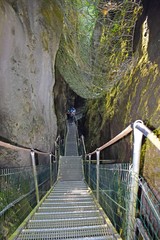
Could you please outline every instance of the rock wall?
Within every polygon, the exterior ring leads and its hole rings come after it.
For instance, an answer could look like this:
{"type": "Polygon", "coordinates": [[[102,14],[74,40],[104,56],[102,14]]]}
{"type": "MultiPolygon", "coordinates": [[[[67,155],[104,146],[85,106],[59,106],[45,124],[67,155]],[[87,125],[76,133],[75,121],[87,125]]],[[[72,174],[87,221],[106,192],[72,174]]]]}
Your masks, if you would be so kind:
{"type": "MultiPolygon", "coordinates": [[[[157,0],[144,0],[144,11],[138,22],[135,39],[136,41],[136,49],[134,57],[128,66],[126,71],[119,83],[115,85],[113,89],[104,96],[106,97],[95,100],[90,100],[88,103],[88,107],[86,125],[87,133],[89,141],[88,149],[94,150],[99,146],[115,136],[131,123],[138,119],[143,120],[146,125],[158,135],[160,134],[160,73],[160,60],[159,56],[160,44],[160,33],[159,29],[160,19],[160,2],[157,0]]],[[[141,174],[146,178],[150,185],[150,186],[159,191],[160,187],[159,181],[160,171],[160,157],[157,150],[150,144],[144,140],[141,162],[141,174]]],[[[120,162],[126,162],[131,161],[132,149],[129,138],[125,138],[125,139],[102,153],[102,157],[110,159],[115,159],[120,162]]]]}
{"type": "Polygon", "coordinates": [[[57,118],[58,133],[61,137],[63,140],[65,132],[66,128],[66,114],[68,106],[67,105],[67,95],[69,96],[70,89],[68,85],[64,80],[60,73],[59,72],[57,68],[56,67],[56,72],[55,70],[56,76],[56,82],[54,88],[54,92],[55,106],[55,110],[57,118]]]}
{"type": "MultiPolygon", "coordinates": [[[[55,114],[53,89],[55,81],[54,68],[55,57],[59,44],[62,26],[62,17],[58,7],[55,1],[34,0],[10,1],[1,0],[0,3],[0,136],[18,144],[33,148],[37,148],[45,151],[49,151],[53,150],[54,141],[57,134],[57,119],[55,114]]],[[[24,153],[17,153],[19,157],[18,161],[11,157],[4,161],[5,150],[1,148],[1,158],[0,165],[8,165],[26,164],[23,159],[24,153]]]]}

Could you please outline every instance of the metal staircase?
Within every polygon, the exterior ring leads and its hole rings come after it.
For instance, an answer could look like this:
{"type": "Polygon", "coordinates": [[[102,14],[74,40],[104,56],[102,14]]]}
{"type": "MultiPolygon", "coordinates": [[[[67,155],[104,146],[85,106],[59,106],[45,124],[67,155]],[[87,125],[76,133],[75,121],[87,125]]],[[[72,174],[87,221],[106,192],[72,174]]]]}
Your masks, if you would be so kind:
{"type": "Polygon", "coordinates": [[[65,156],[60,156],[59,175],[58,180],[54,188],[44,201],[40,206],[37,211],[32,217],[16,239],[20,240],[25,239],[29,240],[30,239],[67,239],[87,240],[121,239],[117,233],[109,220],[96,202],[90,190],[87,186],[84,180],[81,158],[78,154],[76,131],[76,126],[75,123],[68,125],[68,131],[66,139],[66,143],[65,156]]]}

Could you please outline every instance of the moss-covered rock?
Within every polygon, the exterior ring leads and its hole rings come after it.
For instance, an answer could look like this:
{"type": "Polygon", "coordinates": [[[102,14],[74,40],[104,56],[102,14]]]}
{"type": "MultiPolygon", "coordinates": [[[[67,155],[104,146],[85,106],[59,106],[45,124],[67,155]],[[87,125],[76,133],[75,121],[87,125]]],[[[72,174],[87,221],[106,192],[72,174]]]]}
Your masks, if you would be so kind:
{"type": "MultiPolygon", "coordinates": [[[[86,129],[88,129],[90,142],[87,148],[93,150],[92,146],[96,147],[101,144],[112,138],[120,132],[131,123],[138,119],[142,119],[147,126],[156,132],[159,131],[160,121],[160,103],[159,99],[160,93],[160,64],[158,50],[160,45],[156,45],[159,40],[158,27],[156,27],[160,21],[158,13],[158,9],[160,9],[160,4],[153,0],[151,8],[147,8],[148,12],[144,11],[142,24],[140,29],[141,35],[137,49],[134,56],[128,65],[121,79],[105,96],[100,99],[88,101],[88,120],[86,123],[86,129]],[[98,111],[102,113],[100,119],[98,116],[98,111]],[[154,47],[158,49],[156,54],[154,47]],[[99,135],[101,132],[101,138],[99,135]]],[[[141,173],[147,180],[150,186],[159,191],[160,166],[159,161],[158,152],[152,144],[144,142],[141,164],[141,173]]],[[[112,147],[107,151],[106,150],[105,158],[113,158],[118,160],[116,161],[131,161],[132,153],[132,148],[130,144],[132,139],[128,138],[127,140],[126,137],[123,141],[118,143],[118,148],[116,145],[112,147]]]]}

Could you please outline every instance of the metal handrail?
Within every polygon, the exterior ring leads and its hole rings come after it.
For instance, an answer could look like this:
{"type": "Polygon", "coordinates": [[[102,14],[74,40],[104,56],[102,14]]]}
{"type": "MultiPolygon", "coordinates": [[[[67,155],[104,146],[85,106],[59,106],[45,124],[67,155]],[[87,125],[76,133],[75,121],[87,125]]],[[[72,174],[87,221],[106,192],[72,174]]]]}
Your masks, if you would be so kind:
{"type": "MultiPolygon", "coordinates": [[[[32,150],[33,150],[33,148],[30,148],[22,146],[17,146],[13,144],[4,142],[5,141],[0,141],[0,146],[3,147],[14,150],[23,150],[29,152],[32,150]]],[[[40,150],[36,149],[34,149],[35,154],[36,153],[43,155],[48,155],[52,152],[44,152],[40,150]]]]}
{"type": "Polygon", "coordinates": [[[33,175],[34,179],[34,185],[35,185],[34,189],[29,192],[26,194],[24,194],[17,199],[12,202],[8,205],[1,211],[0,212],[0,216],[3,214],[16,204],[17,204],[32,193],[33,192],[35,191],[36,198],[37,204],[39,203],[40,199],[39,187],[45,183],[49,180],[50,180],[50,187],[52,187],[54,183],[53,180],[53,174],[52,163],[55,163],[56,165],[56,172],[58,168],[58,157],[59,157],[57,153],[59,146],[58,141],[59,143],[60,137],[59,135],[55,141],[55,154],[54,154],[51,152],[45,152],[41,151],[38,149],[34,149],[22,146],[17,146],[18,144],[16,145],[11,143],[7,143],[3,141],[0,141],[0,146],[8,149],[17,150],[15,151],[22,150],[30,153],[31,158],[32,162],[33,175]],[[38,182],[37,169],[35,157],[35,153],[42,155],[47,155],[47,158],[49,155],[49,160],[50,176],[48,176],[47,180],[46,180],[39,184],[38,182]],[[53,158],[54,156],[54,160],[53,158]]]}
{"type": "MultiPolygon", "coordinates": [[[[12,150],[18,150],[16,151],[21,150],[23,150],[28,152],[35,151],[33,152],[41,155],[48,155],[52,154],[52,156],[54,156],[55,158],[55,156],[52,152],[48,152],[42,151],[38,149],[31,148],[24,146],[20,146],[19,144],[15,143],[16,144],[9,143],[2,141],[0,141],[0,147],[4,147],[12,150]]],[[[60,135],[58,135],[55,141],[55,147],[60,144],[58,144],[58,143],[60,139],[60,135]]]]}
{"type": "Polygon", "coordinates": [[[121,139],[126,136],[131,132],[133,131],[131,123],[129,126],[116,136],[108,142],[103,145],[99,147],[95,150],[92,152],[87,154],[87,156],[95,154],[97,151],[101,151],[115,143],[121,139]]]}
{"type": "Polygon", "coordinates": [[[99,147],[93,151],[89,153],[86,153],[86,157],[87,156],[91,155],[96,154],[97,151],[101,151],[117,142],[118,141],[126,136],[133,131],[134,128],[138,129],[143,135],[149,139],[152,143],[153,144],[160,150],[160,141],[156,135],[146,126],[145,126],[141,120],[138,120],[131,124],[120,133],[117,135],[112,139],[103,145],[99,147]]]}
{"type": "Polygon", "coordinates": [[[128,210],[128,219],[127,236],[127,240],[134,239],[132,230],[130,226],[135,225],[136,221],[136,207],[137,201],[138,187],[138,183],[137,179],[139,175],[140,165],[140,158],[142,141],[143,135],[148,138],[157,149],[160,150],[160,141],[156,135],[146,126],[144,124],[141,120],[138,120],[131,124],[125,129],[120,133],[108,142],[94,150],[93,152],[86,154],[85,158],[85,160],[88,155],[89,159],[89,171],[90,173],[91,155],[96,154],[96,164],[97,162],[96,171],[96,195],[98,203],[99,201],[99,190],[100,168],[99,170],[100,162],[100,152],[106,148],[112,145],[118,141],[126,136],[133,131],[134,136],[133,151],[133,159],[132,168],[130,172],[130,177],[131,181],[130,186],[130,194],[128,210]]]}
{"type": "Polygon", "coordinates": [[[135,128],[136,128],[141,132],[142,132],[144,136],[148,138],[152,143],[154,145],[155,145],[158,150],[160,150],[160,141],[156,135],[146,126],[143,124],[139,122],[135,122],[135,128]]]}

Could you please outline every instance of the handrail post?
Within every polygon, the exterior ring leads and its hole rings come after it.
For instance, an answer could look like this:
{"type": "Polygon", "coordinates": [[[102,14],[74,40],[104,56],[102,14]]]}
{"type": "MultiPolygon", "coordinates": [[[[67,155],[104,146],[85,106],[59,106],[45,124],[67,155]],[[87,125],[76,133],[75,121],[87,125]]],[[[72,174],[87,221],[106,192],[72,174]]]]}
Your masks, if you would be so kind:
{"type": "Polygon", "coordinates": [[[31,150],[30,154],[31,154],[32,163],[33,171],[34,181],[35,187],[36,195],[37,205],[39,202],[39,191],[38,184],[37,173],[35,159],[35,154],[34,150],[31,150]]]}
{"type": "Polygon", "coordinates": [[[87,161],[86,147],[85,149],[84,137],[85,136],[81,135],[81,141],[82,147],[81,145],[82,149],[82,156],[83,164],[84,174],[86,178],[86,166],[87,162],[86,159],[87,161]]]}
{"type": "Polygon", "coordinates": [[[91,154],[89,154],[89,160],[88,173],[88,184],[90,187],[90,179],[91,165],[91,154]]]}
{"type": "Polygon", "coordinates": [[[53,173],[52,164],[52,160],[53,154],[51,153],[49,154],[50,166],[50,187],[54,186],[53,185],[53,173]]]}
{"type": "Polygon", "coordinates": [[[140,160],[141,148],[143,133],[136,128],[136,124],[139,122],[143,124],[143,122],[141,121],[136,121],[133,125],[134,142],[133,149],[133,167],[131,173],[131,184],[129,202],[128,212],[128,216],[127,223],[128,221],[127,234],[127,240],[135,239],[134,238],[135,218],[136,214],[136,207],[138,188],[138,181],[140,165],[140,160]]]}
{"type": "Polygon", "coordinates": [[[59,154],[58,147],[59,147],[56,141],[55,142],[55,155],[56,169],[56,174],[58,174],[58,162],[59,154]]]}
{"type": "Polygon", "coordinates": [[[97,163],[96,167],[97,173],[97,177],[96,181],[97,179],[96,184],[96,193],[98,203],[99,201],[99,170],[100,156],[100,151],[98,150],[96,150],[97,163]]]}

